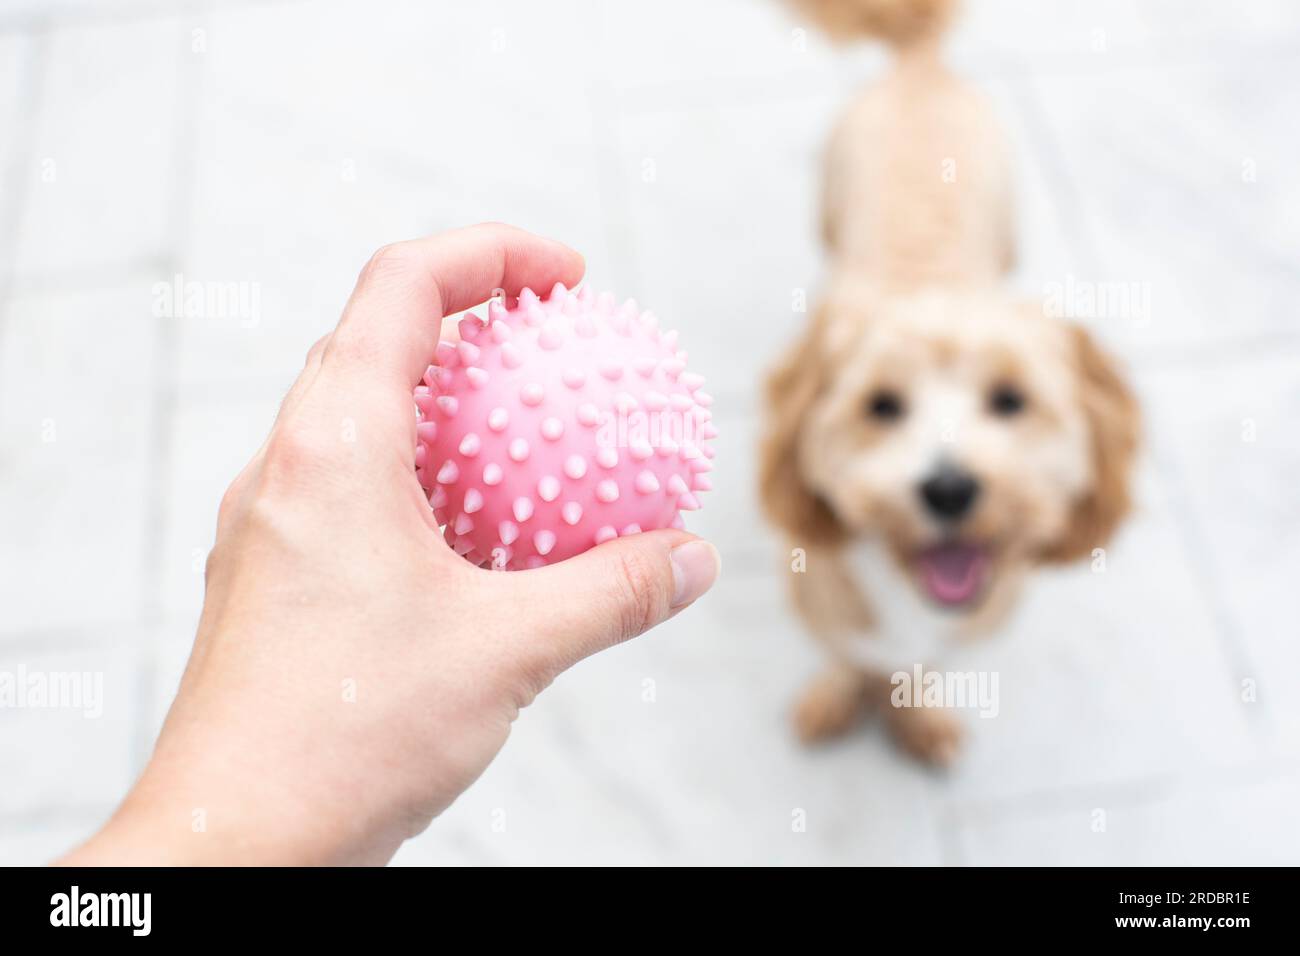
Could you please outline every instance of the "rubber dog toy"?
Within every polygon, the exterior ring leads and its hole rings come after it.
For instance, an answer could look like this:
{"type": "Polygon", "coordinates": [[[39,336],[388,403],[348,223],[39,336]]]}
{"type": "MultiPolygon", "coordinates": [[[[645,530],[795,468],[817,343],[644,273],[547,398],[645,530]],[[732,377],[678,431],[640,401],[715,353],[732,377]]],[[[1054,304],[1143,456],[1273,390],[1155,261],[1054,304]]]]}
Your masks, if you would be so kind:
{"type": "Polygon", "coordinates": [[[443,342],[414,395],[417,412],[416,473],[449,545],[473,563],[508,570],[532,568],[564,559],[617,536],[682,525],[681,512],[700,508],[699,492],[709,490],[715,432],[702,377],[686,370],[686,354],[678,349],[676,331],[660,331],[657,319],[630,300],[618,306],[611,294],[594,295],[586,286],[574,294],[558,283],[544,301],[525,287],[511,309],[502,297],[488,304],[488,323],[470,312],[459,322],[459,343],[443,342]]]}

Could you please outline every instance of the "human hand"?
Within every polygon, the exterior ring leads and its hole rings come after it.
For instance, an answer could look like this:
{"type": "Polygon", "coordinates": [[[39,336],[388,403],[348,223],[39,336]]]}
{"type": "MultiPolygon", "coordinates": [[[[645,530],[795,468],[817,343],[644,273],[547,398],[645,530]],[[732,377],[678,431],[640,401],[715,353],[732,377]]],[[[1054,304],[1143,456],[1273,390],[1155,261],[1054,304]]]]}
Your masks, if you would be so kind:
{"type": "Polygon", "coordinates": [[[565,246],[503,225],[484,225],[385,247],[367,263],[336,329],[313,347],[261,450],[235,480],[222,501],[195,646],[151,760],[136,786],[106,828],[65,863],[376,863],[388,860],[403,840],[419,832],[481,773],[504,743],[516,714],[569,665],[664,621],[709,589],[719,569],[713,546],[682,532],[662,531],[620,538],[557,565],[510,574],[475,568],[445,545],[414,473],[415,425],[412,392],[436,350],[441,316],[483,302],[497,286],[509,293],[580,280],[582,257],[565,246]]]}

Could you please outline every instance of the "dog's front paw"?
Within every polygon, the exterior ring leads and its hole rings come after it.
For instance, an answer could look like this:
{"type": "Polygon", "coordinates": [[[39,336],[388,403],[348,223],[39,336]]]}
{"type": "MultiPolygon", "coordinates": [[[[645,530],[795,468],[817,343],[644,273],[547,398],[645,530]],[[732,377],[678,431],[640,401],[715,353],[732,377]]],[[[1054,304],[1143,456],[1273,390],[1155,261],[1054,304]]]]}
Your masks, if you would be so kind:
{"type": "Polygon", "coordinates": [[[947,767],[954,762],[959,752],[964,730],[958,719],[945,711],[931,707],[901,707],[887,706],[886,713],[889,728],[896,744],[915,758],[934,766],[947,767]]]}
{"type": "Polygon", "coordinates": [[[844,669],[833,669],[820,674],[809,684],[796,704],[793,721],[796,732],[803,743],[814,743],[842,734],[851,728],[862,716],[866,708],[863,677],[844,669]]]}

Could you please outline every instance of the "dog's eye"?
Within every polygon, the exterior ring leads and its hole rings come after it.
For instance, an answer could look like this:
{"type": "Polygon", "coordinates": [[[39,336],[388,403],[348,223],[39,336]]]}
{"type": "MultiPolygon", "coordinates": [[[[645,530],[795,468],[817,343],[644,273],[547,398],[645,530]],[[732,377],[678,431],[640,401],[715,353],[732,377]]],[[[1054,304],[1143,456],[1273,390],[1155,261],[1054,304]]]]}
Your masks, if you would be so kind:
{"type": "Polygon", "coordinates": [[[891,390],[878,390],[871,395],[867,402],[867,410],[872,418],[882,421],[892,421],[902,417],[904,410],[902,399],[897,393],[891,390]]]}
{"type": "Polygon", "coordinates": [[[1010,385],[1002,384],[994,388],[989,397],[989,408],[996,415],[1007,417],[1019,414],[1024,408],[1026,404],[1026,398],[1020,390],[1010,385]]]}

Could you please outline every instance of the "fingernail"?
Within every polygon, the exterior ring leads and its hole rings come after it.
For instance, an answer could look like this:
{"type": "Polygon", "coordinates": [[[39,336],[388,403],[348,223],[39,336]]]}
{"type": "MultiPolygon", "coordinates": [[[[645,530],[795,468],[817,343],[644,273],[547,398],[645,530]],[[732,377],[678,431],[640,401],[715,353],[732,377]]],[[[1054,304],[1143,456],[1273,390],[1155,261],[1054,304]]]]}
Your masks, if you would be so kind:
{"type": "Polygon", "coordinates": [[[672,607],[677,608],[695,601],[712,586],[717,577],[720,564],[720,557],[715,547],[707,541],[695,540],[674,548],[669,555],[673,571],[674,589],[672,607]]]}

